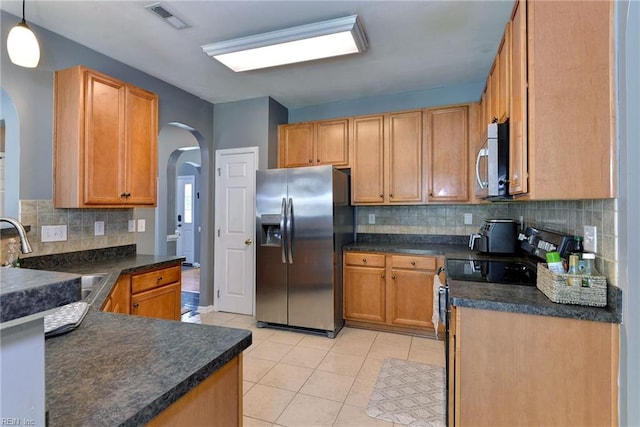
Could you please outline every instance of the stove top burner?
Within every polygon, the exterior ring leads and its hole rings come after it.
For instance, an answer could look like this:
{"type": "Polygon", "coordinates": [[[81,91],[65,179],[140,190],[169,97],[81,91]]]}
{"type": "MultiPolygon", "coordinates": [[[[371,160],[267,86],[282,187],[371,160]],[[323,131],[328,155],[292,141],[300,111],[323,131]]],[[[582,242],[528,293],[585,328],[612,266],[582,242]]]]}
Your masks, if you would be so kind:
{"type": "Polygon", "coordinates": [[[536,285],[537,274],[535,265],[526,261],[502,260],[480,260],[458,259],[448,259],[446,268],[447,276],[453,280],[469,281],[476,282],[485,282],[532,286],[536,285]]]}

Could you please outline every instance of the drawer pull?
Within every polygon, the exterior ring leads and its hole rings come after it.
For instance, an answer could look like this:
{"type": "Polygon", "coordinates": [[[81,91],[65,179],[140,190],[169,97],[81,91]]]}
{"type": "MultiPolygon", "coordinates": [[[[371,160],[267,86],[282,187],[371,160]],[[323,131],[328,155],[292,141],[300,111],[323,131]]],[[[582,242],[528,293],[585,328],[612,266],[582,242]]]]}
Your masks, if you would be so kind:
{"type": "Polygon", "coordinates": [[[392,279],[395,280],[396,278],[396,276],[394,272],[392,275],[392,279]]]}
{"type": "Polygon", "coordinates": [[[363,263],[366,263],[367,261],[366,257],[365,259],[364,257],[362,260],[363,263]]]}
{"type": "Polygon", "coordinates": [[[385,272],[381,273],[381,278],[385,278],[385,273],[383,273],[385,272]]]}
{"type": "Polygon", "coordinates": [[[415,261],[411,261],[411,265],[414,266],[416,265],[416,262],[415,261]]]}
{"type": "Polygon", "coordinates": [[[163,277],[162,276],[158,276],[157,279],[158,283],[159,282],[163,280],[163,277]]]}
{"type": "Polygon", "coordinates": [[[139,303],[135,303],[133,306],[134,308],[138,308],[139,307],[139,303]]]}

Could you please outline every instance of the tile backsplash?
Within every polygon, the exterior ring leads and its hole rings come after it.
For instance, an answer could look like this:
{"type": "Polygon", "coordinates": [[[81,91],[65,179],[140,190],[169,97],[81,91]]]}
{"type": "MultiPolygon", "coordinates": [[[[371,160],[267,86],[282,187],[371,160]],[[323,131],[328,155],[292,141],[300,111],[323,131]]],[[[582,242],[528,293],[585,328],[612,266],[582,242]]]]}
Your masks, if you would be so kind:
{"type": "Polygon", "coordinates": [[[609,280],[613,284],[617,284],[617,200],[613,199],[525,202],[506,202],[476,205],[438,205],[357,207],[357,233],[409,234],[469,235],[476,232],[484,219],[491,218],[507,218],[519,221],[521,216],[525,226],[533,226],[572,235],[583,235],[583,225],[597,226],[597,255],[596,266],[609,280]],[[465,214],[471,214],[472,224],[464,225],[465,214]],[[370,225],[370,219],[376,223],[370,225]]]}
{"type": "MultiPolygon", "coordinates": [[[[21,254],[21,258],[102,248],[128,245],[136,243],[136,234],[128,231],[128,221],[134,218],[133,209],[54,209],[52,200],[21,200],[19,214],[21,223],[32,227],[27,235],[33,250],[31,254],[21,254]],[[44,225],[67,225],[67,240],[59,242],[41,242],[41,230],[44,225]],[[104,236],[94,236],[94,221],[104,221],[104,236]]],[[[6,239],[3,238],[0,258],[0,265],[4,263],[6,252],[6,239]]]]}

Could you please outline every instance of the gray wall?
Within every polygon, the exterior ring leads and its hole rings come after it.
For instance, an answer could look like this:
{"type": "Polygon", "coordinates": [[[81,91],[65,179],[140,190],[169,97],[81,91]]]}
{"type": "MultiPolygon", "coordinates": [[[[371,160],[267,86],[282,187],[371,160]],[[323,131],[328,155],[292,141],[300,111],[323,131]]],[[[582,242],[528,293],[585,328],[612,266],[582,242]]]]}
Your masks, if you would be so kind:
{"type": "Polygon", "coordinates": [[[277,124],[286,123],[288,113],[286,108],[270,97],[263,97],[228,103],[217,104],[214,113],[214,137],[216,150],[221,149],[239,148],[257,146],[260,154],[258,169],[264,169],[277,167],[277,124]]]}
{"type": "Polygon", "coordinates": [[[640,2],[633,1],[616,2],[617,12],[616,16],[618,52],[618,89],[619,99],[617,116],[619,139],[619,236],[619,284],[624,289],[623,308],[623,321],[620,338],[621,349],[620,356],[620,426],[640,426],[640,363],[640,313],[637,309],[640,305],[640,281],[636,265],[640,251],[640,189],[640,169],[637,164],[640,157],[640,84],[638,77],[640,73],[640,2]]]}
{"type": "Polygon", "coordinates": [[[342,117],[421,108],[479,101],[485,82],[484,81],[455,87],[438,88],[399,94],[364,98],[324,104],[289,110],[289,122],[293,123],[342,117]]]}
{"type": "Polygon", "coordinates": [[[5,162],[5,176],[9,178],[5,181],[5,204],[1,210],[3,215],[18,218],[19,214],[18,210],[19,204],[19,163],[14,160],[19,158],[20,154],[19,133],[19,121],[15,107],[12,101],[4,89],[0,88],[1,98],[0,119],[4,119],[5,123],[5,153],[7,160],[5,162]]]}

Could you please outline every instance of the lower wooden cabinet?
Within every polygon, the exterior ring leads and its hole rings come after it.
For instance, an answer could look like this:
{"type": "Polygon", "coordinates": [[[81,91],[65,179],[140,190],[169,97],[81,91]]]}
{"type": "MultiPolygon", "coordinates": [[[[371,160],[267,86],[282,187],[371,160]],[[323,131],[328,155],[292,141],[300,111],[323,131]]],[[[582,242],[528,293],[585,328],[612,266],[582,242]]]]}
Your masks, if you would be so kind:
{"type": "MultiPolygon", "coordinates": [[[[346,252],[344,270],[344,318],[353,325],[370,326],[385,329],[397,329],[435,332],[432,322],[433,306],[433,282],[438,266],[443,264],[443,258],[430,256],[356,252],[346,252]]],[[[438,329],[443,330],[441,324],[438,329]]]]}
{"type": "Polygon", "coordinates": [[[242,369],[243,361],[241,353],[226,364],[154,418],[146,425],[150,427],[173,426],[242,426],[242,369]]]}
{"type": "Polygon", "coordinates": [[[137,315],[172,320],[180,320],[181,300],[181,266],[179,265],[158,269],[149,270],[138,273],[121,275],[118,279],[111,292],[104,304],[102,310],[112,312],[137,315]]]}
{"type": "Polygon", "coordinates": [[[476,309],[464,307],[453,307],[450,326],[449,377],[449,426],[513,426],[517,425],[538,426],[618,426],[618,384],[619,324],[476,309]]]}

